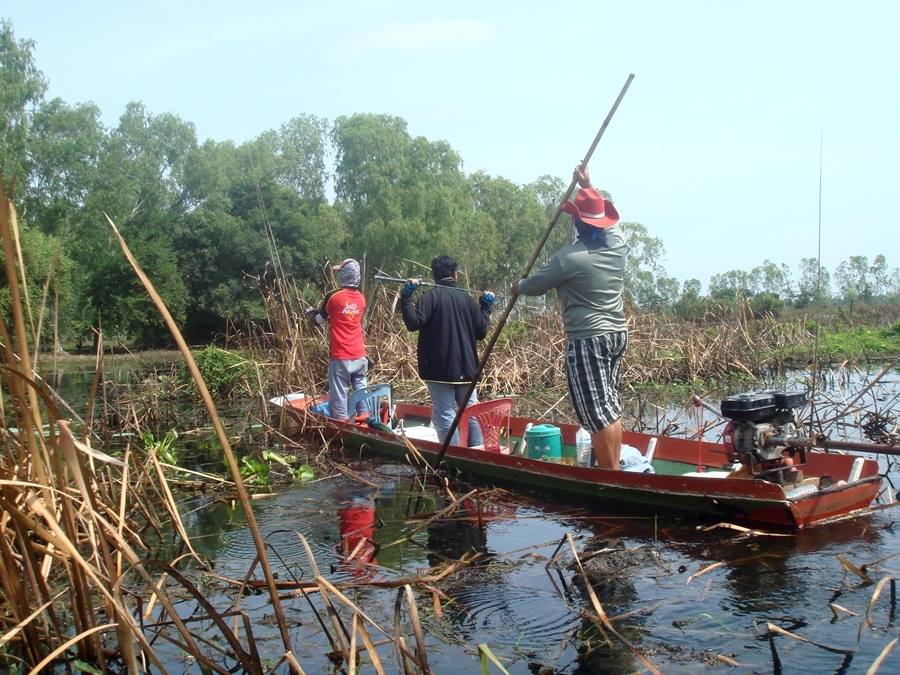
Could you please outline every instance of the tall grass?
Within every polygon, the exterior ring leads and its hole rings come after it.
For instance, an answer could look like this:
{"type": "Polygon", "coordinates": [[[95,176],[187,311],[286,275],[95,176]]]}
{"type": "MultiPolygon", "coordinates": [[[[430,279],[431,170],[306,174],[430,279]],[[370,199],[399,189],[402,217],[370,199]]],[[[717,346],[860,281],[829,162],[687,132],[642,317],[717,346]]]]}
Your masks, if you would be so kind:
{"type": "MultiPolygon", "coordinates": [[[[178,585],[180,594],[193,588],[175,565],[206,565],[193,551],[181,522],[175,500],[155,452],[139,453],[127,450],[122,460],[90,446],[89,429],[73,430],[62,417],[49,389],[33,374],[26,325],[25,303],[18,290],[25,275],[17,251],[18,234],[15,208],[0,187],[0,233],[4,248],[6,280],[11,299],[11,325],[0,316],[0,398],[4,420],[0,466],[0,582],[4,627],[0,643],[0,663],[8,672],[30,668],[35,671],[77,658],[106,672],[114,666],[138,674],[152,665],[165,672],[151,643],[157,639],[173,642],[210,671],[225,672],[199,645],[169,596],[168,586],[178,585]],[[166,528],[172,528],[190,555],[170,563],[152,560],[149,540],[166,528]],[[149,631],[142,623],[142,606],[158,604],[157,627],[149,631]]],[[[207,619],[221,624],[222,636],[231,646],[232,658],[248,672],[263,672],[256,650],[243,646],[215,609],[210,607],[207,619]]],[[[235,464],[234,472],[239,495],[247,496],[235,464]]],[[[259,563],[268,569],[262,545],[259,563]]],[[[277,612],[279,606],[276,592],[271,600],[277,612]]],[[[205,600],[194,591],[197,603],[205,600]]]]}
{"type": "MultiPolygon", "coordinates": [[[[36,672],[47,669],[118,671],[132,673],[168,671],[155,649],[166,643],[195,660],[203,672],[268,672],[285,667],[295,673],[304,673],[294,649],[296,624],[288,625],[268,557],[271,549],[261,535],[231,446],[205,383],[170,314],[111,221],[112,228],[125,254],[179,345],[194,384],[206,406],[231,474],[231,482],[256,548],[255,557],[233,596],[221,595],[225,608],[214,606],[192,580],[213,570],[194,550],[181,519],[176,498],[155,447],[127,447],[120,458],[92,446],[91,413],[103,362],[100,350],[85,419],[74,428],[62,416],[55,393],[33,372],[27,326],[36,320],[26,315],[19,290],[25,273],[16,251],[18,237],[15,208],[0,186],[0,235],[4,249],[6,279],[12,301],[9,320],[0,314],[0,413],[5,421],[0,436],[0,608],[0,669],[4,672],[36,672]],[[264,663],[254,637],[252,621],[240,600],[250,582],[259,582],[273,611],[282,645],[276,662],[264,663]],[[165,533],[168,549],[183,552],[170,560],[155,559],[165,533]],[[189,598],[190,613],[182,616],[184,599],[189,598]],[[256,568],[261,569],[263,580],[252,579],[256,568]]],[[[374,628],[388,638],[383,644],[397,652],[404,670],[429,671],[411,591],[404,596],[418,642],[415,650],[406,647],[399,625],[389,634],[320,574],[308,546],[309,567],[316,572],[319,600],[334,622],[333,631],[318,622],[352,673],[366,651],[377,672],[383,672],[368,630],[374,628]]],[[[281,345],[292,358],[284,359],[281,377],[295,382],[306,373],[305,342],[288,323],[293,314],[286,305],[272,313],[273,344],[281,345]]],[[[321,611],[308,596],[305,600],[314,614],[321,611]]],[[[284,298],[289,288],[276,291],[284,298]]]]}

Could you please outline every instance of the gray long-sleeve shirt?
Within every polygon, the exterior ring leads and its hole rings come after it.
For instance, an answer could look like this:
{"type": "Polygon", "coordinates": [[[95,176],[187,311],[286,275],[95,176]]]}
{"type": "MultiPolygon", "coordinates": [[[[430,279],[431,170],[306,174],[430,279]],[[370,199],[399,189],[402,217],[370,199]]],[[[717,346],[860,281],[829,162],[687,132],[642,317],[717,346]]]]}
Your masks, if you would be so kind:
{"type": "Polygon", "coordinates": [[[549,261],[534,273],[519,282],[519,292],[525,295],[541,295],[555,288],[559,299],[565,332],[570,339],[579,339],[597,336],[605,333],[627,330],[623,307],[623,293],[626,245],[619,224],[605,230],[606,246],[588,246],[581,239],[559,249],[549,261]]]}

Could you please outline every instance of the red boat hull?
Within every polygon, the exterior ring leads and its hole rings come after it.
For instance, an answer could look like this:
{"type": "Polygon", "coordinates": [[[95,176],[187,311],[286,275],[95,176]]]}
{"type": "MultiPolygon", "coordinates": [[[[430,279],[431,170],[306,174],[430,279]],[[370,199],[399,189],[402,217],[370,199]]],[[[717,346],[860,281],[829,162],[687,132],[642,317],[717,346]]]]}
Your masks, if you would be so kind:
{"type": "MultiPolygon", "coordinates": [[[[725,447],[719,444],[659,436],[653,461],[658,473],[637,473],[569,465],[451,445],[445,453],[444,462],[447,466],[503,484],[537,489],[581,501],[585,498],[602,504],[638,506],[644,511],[670,514],[674,511],[715,519],[785,529],[799,529],[862,513],[877,496],[881,485],[877,462],[866,458],[858,481],[846,484],[855,456],[810,451],[802,470],[806,478],[829,477],[832,486],[799,498],[787,498],[783,486],[760,479],[682,475],[689,472],[723,470],[729,466],[725,447]]],[[[359,446],[384,455],[402,458],[410,453],[406,442],[411,442],[430,464],[437,460],[440,443],[424,440],[406,440],[396,434],[307,412],[306,408],[321,400],[299,397],[285,402],[295,433],[340,440],[345,446],[359,446]]],[[[430,408],[411,404],[397,404],[396,419],[425,420],[430,419],[430,408]]],[[[653,436],[625,431],[622,441],[644,452],[653,436]]],[[[510,422],[510,436],[515,439],[522,436],[530,419],[513,417],[510,422]]],[[[559,424],[563,444],[574,445],[577,425],[559,424]]]]}

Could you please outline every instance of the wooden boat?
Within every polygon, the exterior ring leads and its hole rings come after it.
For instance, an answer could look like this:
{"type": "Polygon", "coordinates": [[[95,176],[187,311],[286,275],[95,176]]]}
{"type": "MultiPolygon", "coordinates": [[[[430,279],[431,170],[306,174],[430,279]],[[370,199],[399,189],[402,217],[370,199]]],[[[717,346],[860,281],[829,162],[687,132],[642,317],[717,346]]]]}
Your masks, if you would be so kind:
{"type": "MultiPolygon", "coordinates": [[[[623,442],[645,453],[656,440],[652,460],[653,474],[611,470],[546,461],[516,454],[515,449],[532,419],[509,416],[507,445],[514,450],[510,452],[448,445],[443,465],[502,485],[535,489],[585,503],[626,505],[643,513],[689,513],[706,520],[736,522],[779,529],[795,530],[862,514],[878,495],[881,484],[877,461],[868,458],[812,450],[805,454],[801,480],[783,484],[756,477],[728,477],[734,467],[727,448],[723,444],[630,432],[623,433],[623,442]]],[[[283,418],[292,422],[294,434],[310,434],[400,459],[410,454],[409,442],[433,465],[442,445],[424,432],[430,423],[430,407],[402,402],[393,407],[394,430],[374,428],[363,422],[334,420],[320,412],[325,398],[292,394],[272,400],[286,413],[283,418]]],[[[573,449],[578,425],[558,424],[565,450],[573,449]]]]}

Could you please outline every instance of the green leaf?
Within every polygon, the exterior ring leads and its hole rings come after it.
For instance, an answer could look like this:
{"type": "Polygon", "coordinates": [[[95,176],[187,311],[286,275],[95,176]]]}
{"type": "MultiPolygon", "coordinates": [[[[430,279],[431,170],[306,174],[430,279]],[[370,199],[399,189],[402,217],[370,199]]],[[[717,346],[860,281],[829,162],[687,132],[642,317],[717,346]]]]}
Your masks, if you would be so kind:
{"type": "Polygon", "coordinates": [[[293,474],[296,480],[302,481],[306,481],[311,480],[315,477],[315,473],[312,467],[306,464],[305,464],[300,467],[294,469],[293,474]]]}
{"type": "Polygon", "coordinates": [[[264,460],[270,461],[274,461],[288,467],[289,463],[286,459],[277,453],[273,451],[267,449],[263,451],[262,456],[264,460]]]}
{"type": "Polygon", "coordinates": [[[93,675],[102,675],[102,672],[96,667],[84,661],[79,659],[75,659],[71,664],[75,670],[93,675]]]}

